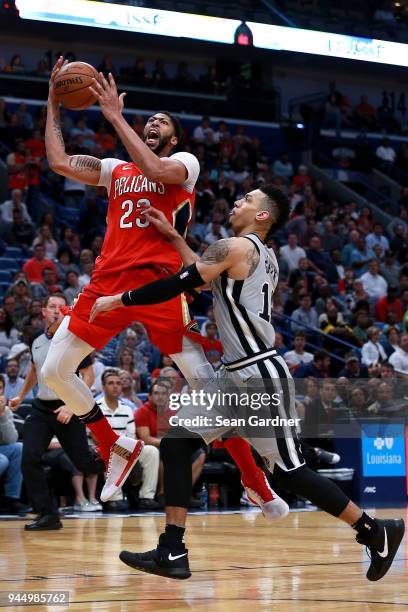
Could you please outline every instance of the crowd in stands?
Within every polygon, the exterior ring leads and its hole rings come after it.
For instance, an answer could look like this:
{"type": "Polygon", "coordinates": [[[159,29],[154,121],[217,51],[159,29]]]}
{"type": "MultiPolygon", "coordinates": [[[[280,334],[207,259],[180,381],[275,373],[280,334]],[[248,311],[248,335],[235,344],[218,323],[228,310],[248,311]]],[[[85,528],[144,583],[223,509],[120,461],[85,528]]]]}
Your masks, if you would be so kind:
{"type": "MultiPolygon", "coordinates": [[[[273,323],[277,331],[275,348],[283,355],[296,379],[305,380],[301,408],[307,422],[309,406],[332,417],[334,403],[352,415],[380,415],[402,407],[392,399],[397,387],[389,382],[408,377],[408,201],[400,202],[398,216],[390,229],[375,221],[369,206],[359,209],[354,201],[342,205],[329,197],[320,181],[313,180],[306,165],[295,166],[290,153],[284,151],[275,159],[269,159],[259,138],[250,138],[242,126],[233,127],[223,121],[215,125],[207,116],[186,136],[182,148],[197,155],[202,169],[196,188],[196,207],[187,238],[189,245],[200,254],[212,242],[230,235],[227,218],[235,200],[254,188],[271,182],[288,194],[292,210],[288,224],[273,237],[268,246],[275,251],[281,272],[272,310],[273,323]]],[[[0,204],[0,363],[4,388],[0,393],[0,426],[11,418],[5,404],[19,393],[30,362],[29,349],[32,337],[43,329],[42,306],[48,295],[60,293],[70,305],[89,280],[103,241],[107,201],[104,189],[84,186],[51,173],[46,162],[44,142],[44,108],[33,114],[22,102],[17,112],[10,112],[4,102],[0,100],[0,137],[8,170],[8,198],[0,204]]],[[[168,355],[162,355],[150,342],[142,325],[136,322],[92,357],[92,391],[119,428],[134,432],[157,449],[159,437],[154,411],[167,402],[170,390],[180,384],[180,374],[168,355]]],[[[94,124],[85,116],[75,119],[63,112],[63,131],[68,151],[123,158],[125,152],[104,121],[94,124]]],[[[208,360],[216,367],[221,363],[222,352],[210,299],[203,298],[191,311],[198,314],[208,360]]],[[[142,485],[145,507],[154,509],[157,474],[142,485]]],[[[87,502],[82,493],[75,494],[76,505],[90,510],[97,501],[92,489],[87,502]]],[[[142,116],[133,117],[133,128],[140,136],[144,123],[142,116]]],[[[196,475],[200,473],[205,458],[197,457],[196,475]]],[[[154,450],[149,465],[158,464],[154,450]]],[[[15,487],[5,498],[15,498],[15,487]]],[[[14,434],[8,438],[15,445],[14,434]]]]}

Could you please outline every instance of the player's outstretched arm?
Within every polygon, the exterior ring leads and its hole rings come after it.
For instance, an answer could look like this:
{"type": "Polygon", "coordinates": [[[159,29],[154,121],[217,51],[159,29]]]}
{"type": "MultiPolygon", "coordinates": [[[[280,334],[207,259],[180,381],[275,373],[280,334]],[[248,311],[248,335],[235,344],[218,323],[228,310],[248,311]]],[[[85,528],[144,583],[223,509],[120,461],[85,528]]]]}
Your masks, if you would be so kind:
{"type": "Polygon", "coordinates": [[[143,210],[143,213],[149,220],[151,224],[155,226],[176,249],[179,253],[183,261],[183,265],[187,267],[200,259],[200,258],[188,245],[186,241],[171,224],[163,212],[151,206],[143,210]]]}
{"type": "MultiPolygon", "coordinates": [[[[100,73],[100,82],[93,78],[93,86],[88,89],[97,97],[104,117],[111,123],[134,163],[140,168],[149,180],[170,184],[183,184],[187,178],[187,169],[180,161],[167,158],[160,159],[138,136],[122,115],[125,93],[118,95],[116,84],[111,72],[107,79],[100,73]]],[[[160,121],[165,122],[171,122],[168,118],[163,117],[160,121]]]]}
{"type": "Polygon", "coordinates": [[[59,71],[66,62],[60,57],[54,67],[50,78],[49,87],[49,93],[47,105],[47,117],[45,135],[45,142],[48,162],[51,169],[57,173],[77,180],[86,184],[93,185],[98,185],[101,169],[101,161],[95,157],[84,155],[76,155],[70,156],[66,154],[64,140],[62,134],[60,119],[59,104],[54,95],[54,81],[59,71]]]}
{"type": "Polygon", "coordinates": [[[242,279],[246,278],[254,265],[249,255],[252,251],[253,245],[243,238],[230,238],[220,240],[211,245],[203,254],[200,260],[172,276],[151,283],[137,289],[113,296],[101,297],[96,300],[91,310],[90,323],[99,314],[122,306],[147,305],[165,302],[188,290],[202,287],[218,277],[222,272],[227,271],[233,278],[242,279]]]}

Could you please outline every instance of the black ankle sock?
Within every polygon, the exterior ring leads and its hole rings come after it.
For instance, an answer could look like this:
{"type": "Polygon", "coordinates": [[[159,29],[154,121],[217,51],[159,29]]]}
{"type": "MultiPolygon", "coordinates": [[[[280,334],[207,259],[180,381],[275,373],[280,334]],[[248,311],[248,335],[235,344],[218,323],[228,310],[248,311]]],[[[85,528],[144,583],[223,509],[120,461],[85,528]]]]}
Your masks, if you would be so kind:
{"type": "Polygon", "coordinates": [[[165,537],[167,542],[170,547],[178,549],[180,548],[184,548],[184,540],[185,528],[181,527],[171,524],[167,524],[165,528],[165,537]]]}
{"type": "Polygon", "coordinates": [[[84,425],[96,422],[104,418],[104,416],[99,405],[96,402],[93,407],[88,413],[78,416],[79,419],[84,425]]]}
{"type": "Polygon", "coordinates": [[[376,533],[378,528],[375,520],[364,512],[358,521],[352,525],[353,529],[357,531],[358,535],[364,538],[368,538],[374,536],[376,533]]]}

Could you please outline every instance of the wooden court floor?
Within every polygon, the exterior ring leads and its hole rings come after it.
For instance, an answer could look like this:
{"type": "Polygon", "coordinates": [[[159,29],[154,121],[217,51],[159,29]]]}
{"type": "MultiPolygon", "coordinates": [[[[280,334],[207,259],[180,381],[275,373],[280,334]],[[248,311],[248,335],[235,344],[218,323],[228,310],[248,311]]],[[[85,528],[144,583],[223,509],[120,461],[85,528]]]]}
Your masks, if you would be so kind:
{"type": "MultiPolygon", "coordinates": [[[[139,573],[122,564],[117,557],[121,549],[141,551],[154,547],[163,524],[163,518],[157,516],[99,519],[64,519],[64,528],[58,532],[27,533],[23,531],[24,521],[0,521],[0,591],[41,591],[70,590],[70,612],[85,611],[133,612],[160,611],[254,612],[258,611],[391,611],[408,610],[408,554],[405,539],[390,573],[379,583],[369,583],[364,576],[369,563],[363,549],[353,541],[354,535],[351,529],[321,512],[295,512],[270,526],[259,513],[190,516],[187,544],[190,550],[190,563],[193,574],[189,580],[179,582],[139,573]]],[[[406,517],[406,510],[380,510],[375,514],[380,517],[406,517]]],[[[29,610],[64,611],[66,607],[31,606],[29,610]]],[[[24,609],[2,605],[8,610],[24,609]]]]}

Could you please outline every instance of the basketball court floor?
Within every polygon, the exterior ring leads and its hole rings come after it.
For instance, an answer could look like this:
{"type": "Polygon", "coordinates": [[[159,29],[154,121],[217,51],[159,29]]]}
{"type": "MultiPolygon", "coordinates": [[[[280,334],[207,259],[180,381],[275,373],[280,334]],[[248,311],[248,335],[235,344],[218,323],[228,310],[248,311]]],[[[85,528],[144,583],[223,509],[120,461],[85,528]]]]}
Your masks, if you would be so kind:
{"type": "MultiPolygon", "coordinates": [[[[396,611],[408,609],[408,587],[407,576],[408,558],[407,543],[405,538],[392,568],[381,582],[369,583],[364,576],[369,563],[363,548],[354,542],[354,534],[350,528],[321,512],[292,512],[284,519],[268,525],[256,509],[243,512],[190,515],[187,542],[193,575],[188,581],[174,581],[133,571],[118,560],[120,550],[144,551],[154,547],[164,522],[162,514],[125,517],[64,518],[64,528],[58,531],[28,533],[23,530],[24,520],[0,520],[0,577],[1,607],[11,611],[19,609],[8,602],[6,592],[70,591],[70,606],[30,605],[30,610],[86,612],[101,611],[117,612],[184,611],[234,612],[279,611],[396,611]]],[[[406,509],[377,510],[376,517],[402,517],[407,520],[406,509]]]]}

